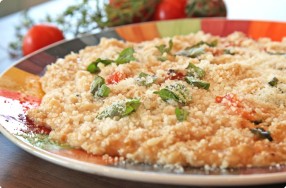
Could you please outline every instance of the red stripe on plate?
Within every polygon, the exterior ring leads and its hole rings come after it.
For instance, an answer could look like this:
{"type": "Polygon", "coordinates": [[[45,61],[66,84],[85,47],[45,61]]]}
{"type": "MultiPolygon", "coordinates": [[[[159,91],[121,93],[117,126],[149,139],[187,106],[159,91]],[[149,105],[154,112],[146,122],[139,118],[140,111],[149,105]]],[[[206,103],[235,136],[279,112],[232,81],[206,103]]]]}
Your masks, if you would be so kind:
{"type": "Polygon", "coordinates": [[[202,23],[202,30],[207,33],[209,33],[213,35],[226,36],[236,31],[238,31],[242,32],[246,34],[248,33],[248,29],[250,24],[250,21],[245,21],[231,20],[227,20],[223,18],[210,18],[208,19],[203,19],[201,25],[202,23]]]}

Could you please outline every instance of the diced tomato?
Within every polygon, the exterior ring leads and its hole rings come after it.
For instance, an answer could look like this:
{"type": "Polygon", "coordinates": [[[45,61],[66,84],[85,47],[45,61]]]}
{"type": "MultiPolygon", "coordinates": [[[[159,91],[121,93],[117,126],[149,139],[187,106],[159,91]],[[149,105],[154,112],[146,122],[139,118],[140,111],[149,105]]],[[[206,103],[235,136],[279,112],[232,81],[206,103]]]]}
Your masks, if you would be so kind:
{"type": "Polygon", "coordinates": [[[172,69],[170,69],[169,71],[168,69],[167,76],[168,74],[167,79],[174,80],[183,80],[185,76],[183,73],[172,69]]]}
{"type": "Polygon", "coordinates": [[[230,108],[230,110],[236,114],[238,114],[242,116],[244,118],[251,121],[254,120],[254,115],[255,111],[253,110],[249,111],[248,109],[247,111],[247,107],[246,105],[242,100],[238,99],[237,95],[230,93],[227,94],[223,96],[217,96],[215,99],[216,102],[219,103],[220,103],[230,108]]]}
{"type": "Polygon", "coordinates": [[[115,72],[108,76],[106,80],[107,84],[113,84],[117,83],[126,78],[127,78],[127,75],[124,73],[117,71],[115,71],[115,72]]]}
{"type": "Polygon", "coordinates": [[[219,96],[217,96],[215,100],[216,100],[217,103],[221,103],[229,105],[229,106],[242,107],[241,101],[239,100],[235,94],[227,93],[229,94],[224,95],[223,97],[219,96]]]}

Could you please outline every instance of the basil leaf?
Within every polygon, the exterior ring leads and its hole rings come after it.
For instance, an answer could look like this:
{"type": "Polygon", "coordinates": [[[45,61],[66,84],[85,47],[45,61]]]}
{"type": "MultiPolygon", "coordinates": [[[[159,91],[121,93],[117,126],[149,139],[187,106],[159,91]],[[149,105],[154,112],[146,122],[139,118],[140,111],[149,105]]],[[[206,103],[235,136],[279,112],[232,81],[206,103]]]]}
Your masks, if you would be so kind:
{"type": "Polygon", "coordinates": [[[113,60],[105,59],[106,60],[99,58],[98,59],[90,64],[89,65],[87,68],[87,70],[91,73],[96,73],[100,72],[100,70],[98,66],[99,63],[101,63],[105,65],[108,65],[114,62],[113,60]]]}
{"type": "Polygon", "coordinates": [[[105,85],[105,81],[104,78],[103,78],[100,76],[96,76],[93,81],[91,85],[91,86],[90,90],[93,95],[95,95],[95,94],[104,83],[105,85]]]}
{"type": "Polygon", "coordinates": [[[138,85],[149,86],[150,86],[155,82],[157,78],[156,76],[152,76],[148,74],[141,72],[138,77],[137,79],[136,77],[136,82],[138,85]]]}
{"type": "Polygon", "coordinates": [[[199,47],[205,44],[206,45],[210,47],[214,47],[217,46],[218,41],[216,40],[215,40],[210,43],[203,41],[201,41],[194,45],[190,47],[189,46],[189,50],[191,48],[199,47]]]}
{"type": "Polygon", "coordinates": [[[176,102],[180,103],[184,105],[189,101],[191,97],[189,96],[189,92],[185,86],[181,84],[177,83],[169,85],[165,88],[158,91],[155,91],[154,93],[159,95],[163,101],[168,102],[170,101],[168,100],[172,100],[176,102]]]}
{"type": "Polygon", "coordinates": [[[210,47],[214,47],[217,46],[218,41],[215,40],[210,43],[202,41],[201,41],[194,45],[190,47],[188,47],[184,50],[182,50],[176,53],[176,55],[179,55],[188,57],[195,58],[205,53],[205,47],[201,46],[205,44],[206,45],[210,47]]]}
{"type": "Polygon", "coordinates": [[[105,83],[105,81],[102,77],[98,76],[96,76],[91,85],[90,91],[93,95],[94,97],[98,96],[99,97],[106,97],[108,96],[110,92],[110,88],[107,87],[105,83]]]}
{"type": "Polygon", "coordinates": [[[270,55],[276,55],[285,56],[286,58],[286,53],[282,52],[266,52],[270,55]]]}
{"type": "Polygon", "coordinates": [[[122,116],[126,116],[137,110],[141,103],[140,104],[140,100],[136,99],[132,99],[132,100],[126,102],[125,106],[126,106],[124,113],[123,112],[122,116]]]}
{"type": "Polygon", "coordinates": [[[124,49],[119,55],[117,59],[115,61],[117,65],[122,64],[129,63],[131,61],[136,60],[134,56],[132,55],[136,52],[135,51],[133,48],[129,47],[129,48],[124,49]]]}
{"type": "Polygon", "coordinates": [[[268,82],[269,85],[273,87],[277,86],[279,80],[275,77],[273,77],[271,81],[268,82]]]}
{"type": "Polygon", "coordinates": [[[187,68],[188,72],[187,74],[188,76],[192,76],[196,78],[203,78],[205,75],[205,71],[202,69],[198,67],[191,63],[190,62],[187,68]]]}
{"type": "Polygon", "coordinates": [[[176,53],[176,55],[189,57],[194,58],[195,58],[205,53],[205,48],[203,47],[191,47],[193,48],[188,48],[184,50],[182,50],[176,53]]]}
{"type": "Polygon", "coordinates": [[[159,57],[156,59],[162,62],[166,61],[167,60],[169,59],[166,57],[159,57]]]}
{"type": "Polygon", "coordinates": [[[125,99],[127,100],[123,100],[112,103],[112,104],[97,115],[97,118],[101,120],[102,119],[110,117],[111,118],[118,116],[120,118],[129,115],[137,110],[141,103],[139,99],[125,99]]]}
{"type": "Polygon", "coordinates": [[[200,80],[193,78],[195,77],[190,77],[189,76],[185,77],[186,82],[199,88],[205,89],[208,90],[210,86],[210,83],[200,80]]]}
{"type": "Polygon", "coordinates": [[[87,70],[88,71],[91,73],[96,73],[100,72],[100,68],[98,66],[99,63],[101,63],[105,65],[108,65],[114,62],[118,65],[128,63],[133,60],[136,60],[133,55],[134,51],[135,52],[133,48],[126,48],[119,54],[118,58],[114,61],[115,60],[105,59],[100,59],[102,58],[95,59],[97,60],[93,62],[88,65],[87,70]]]}
{"type": "Polygon", "coordinates": [[[92,63],[88,65],[87,70],[88,71],[91,73],[96,73],[100,72],[100,70],[98,66],[97,67],[97,63],[93,62],[92,63]]]}
{"type": "Polygon", "coordinates": [[[159,95],[163,101],[167,102],[169,100],[173,100],[177,102],[179,102],[179,97],[173,92],[167,89],[162,89],[158,91],[155,91],[154,93],[159,95]]]}
{"type": "Polygon", "coordinates": [[[173,42],[171,38],[169,41],[169,46],[168,47],[164,44],[157,46],[156,47],[160,52],[162,56],[165,52],[168,54],[170,54],[171,51],[173,46],[173,42]]]}
{"type": "Polygon", "coordinates": [[[98,95],[96,96],[103,97],[107,97],[108,96],[110,92],[110,88],[105,85],[107,84],[103,84],[98,90],[96,94],[98,95]]]}
{"type": "Polygon", "coordinates": [[[176,108],[175,111],[176,116],[177,120],[181,122],[186,120],[188,115],[188,112],[186,110],[178,108],[176,108]]]}
{"type": "Polygon", "coordinates": [[[114,62],[113,60],[107,59],[103,59],[99,58],[95,61],[98,63],[101,63],[105,65],[108,65],[114,62]]]}
{"type": "Polygon", "coordinates": [[[229,49],[224,49],[223,53],[224,51],[224,54],[234,55],[236,54],[229,49]]]}
{"type": "Polygon", "coordinates": [[[251,131],[251,132],[259,137],[263,139],[268,139],[269,141],[273,141],[273,139],[269,131],[264,130],[266,129],[260,128],[253,128],[249,130],[251,131]]]}

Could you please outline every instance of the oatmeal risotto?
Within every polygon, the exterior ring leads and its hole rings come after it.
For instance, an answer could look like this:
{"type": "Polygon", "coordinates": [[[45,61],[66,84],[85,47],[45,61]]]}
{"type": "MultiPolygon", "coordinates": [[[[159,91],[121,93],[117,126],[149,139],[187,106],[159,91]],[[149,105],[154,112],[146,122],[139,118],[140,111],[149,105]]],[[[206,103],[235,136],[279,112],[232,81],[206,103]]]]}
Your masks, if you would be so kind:
{"type": "Polygon", "coordinates": [[[172,164],[197,167],[208,166],[225,168],[230,167],[263,166],[286,163],[286,42],[274,42],[266,38],[262,38],[257,41],[246,37],[241,33],[235,33],[223,38],[199,32],[185,36],[177,36],[138,43],[125,42],[113,39],[102,38],[99,45],[85,48],[77,54],[73,53],[48,66],[46,73],[40,80],[45,94],[39,107],[28,112],[28,116],[38,124],[43,124],[51,128],[50,138],[59,142],[66,143],[73,147],[82,149],[94,155],[120,156],[132,161],[153,164],[172,164]]]}

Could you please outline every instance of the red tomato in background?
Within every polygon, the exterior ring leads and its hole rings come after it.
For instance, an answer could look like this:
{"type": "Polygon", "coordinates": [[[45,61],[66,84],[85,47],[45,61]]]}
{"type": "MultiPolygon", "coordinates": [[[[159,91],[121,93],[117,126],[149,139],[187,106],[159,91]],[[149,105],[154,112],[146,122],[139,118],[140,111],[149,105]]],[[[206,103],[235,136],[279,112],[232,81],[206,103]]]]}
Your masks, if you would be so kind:
{"type": "Polygon", "coordinates": [[[186,16],[185,9],[187,1],[188,0],[161,0],[161,2],[157,5],[153,18],[153,20],[165,20],[181,18],[185,18],[186,16]]]}
{"type": "Polygon", "coordinates": [[[116,71],[115,72],[108,76],[108,78],[106,80],[107,84],[113,84],[117,83],[126,78],[127,78],[126,74],[116,71]]]}
{"type": "Polygon", "coordinates": [[[48,45],[64,39],[64,36],[62,31],[56,27],[51,25],[45,24],[37,24],[39,25],[35,25],[32,27],[30,29],[24,37],[23,41],[22,48],[23,55],[27,55],[35,51],[48,45]]]}

